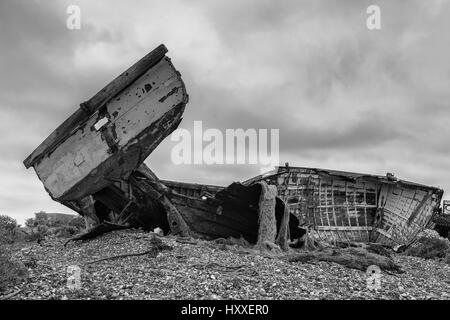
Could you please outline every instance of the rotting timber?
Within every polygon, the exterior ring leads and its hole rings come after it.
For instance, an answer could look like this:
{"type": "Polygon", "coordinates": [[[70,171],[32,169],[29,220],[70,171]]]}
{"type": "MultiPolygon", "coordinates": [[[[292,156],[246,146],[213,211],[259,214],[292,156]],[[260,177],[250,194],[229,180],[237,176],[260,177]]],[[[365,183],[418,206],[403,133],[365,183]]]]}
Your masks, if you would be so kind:
{"type": "Polygon", "coordinates": [[[166,55],[167,51],[164,45],[160,45],[115,79],[89,100],[81,104],[80,108],[57,128],[24,162],[26,168],[33,167],[48,193],[55,200],[83,215],[91,226],[94,234],[125,227],[134,227],[149,230],[159,227],[166,233],[210,239],[236,237],[263,246],[277,245],[286,250],[289,240],[300,239],[307,231],[318,240],[376,242],[392,246],[410,244],[419,232],[428,225],[440,203],[442,190],[399,180],[391,176],[383,177],[317,169],[280,167],[276,170],[241,183],[234,183],[227,187],[184,183],[160,180],[143,162],[165,137],[174,131],[181,121],[188,99],[186,89],[180,74],[166,55]]]}
{"type": "Polygon", "coordinates": [[[252,243],[259,243],[264,246],[264,241],[268,241],[270,245],[276,242],[282,247],[286,246],[289,235],[299,237],[305,232],[297,228],[298,222],[295,216],[290,216],[292,224],[287,221],[284,202],[276,195],[276,191],[272,194],[267,190],[268,186],[265,182],[259,182],[246,186],[236,182],[225,188],[217,187],[214,195],[204,193],[201,197],[189,196],[178,192],[162,183],[144,163],[132,173],[128,181],[108,187],[93,196],[93,203],[101,202],[104,207],[104,216],[118,224],[124,223],[150,230],[159,226],[165,233],[170,232],[174,234],[187,235],[209,239],[234,237],[238,238],[242,237],[252,243]],[[260,221],[263,216],[274,217],[272,225],[274,232],[270,238],[258,239],[266,232],[260,229],[262,225],[260,221]],[[273,200],[268,202],[263,199],[273,200]],[[288,225],[293,228],[288,229],[288,225]]]}
{"type": "Polygon", "coordinates": [[[176,129],[181,120],[188,98],[184,84],[179,73],[165,54],[167,50],[162,44],[120,75],[88,101],[81,104],[80,108],[50,135],[23,163],[28,169],[32,165],[51,197],[58,201],[68,203],[96,193],[116,181],[127,180],[133,170],[137,168],[159,144],[167,136],[176,129]]]}
{"type": "MultiPolygon", "coordinates": [[[[48,193],[55,200],[83,215],[93,229],[92,235],[127,226],[150,230],[160,226],[164,231],[183,236],[198,236],[211,239],[222,237],[243,237],[249,241],[269,245],[281,240],[280,247],[286,247],[288,236],[288,221],[282,200],[276,196],[276,190],[261,182],[246,186],[236,183],[221,191],[214,189],[203,198],[189,197],[167,188],[143,162],[162,140],[178,127],[188,99],[186,89],[179,73],[166,55],[167,51],[165,45],[160,45],[115,79],[89,100],[81,104],[80,108],[57,128],[24,162],[26,168],[33,167],[48,193]],[[268,225],[261,231],[261,213],[271,216],[268,225]]],[[[299,233],[301,229],[293,228],[292,235],[299,233]]]]}
{"type": "MultiPolygon", "coordinates": [[[[420,231],[435,224],[444,219],[439,214],[443,190],[436,188],[399,179],[389,173],[385,176],[372,175],[314,168],[292,167],[286,165],[243,182],[241,186],[251,186],[258,182],[263,182],[277,187],[277,196],[289,212],[290,220],[289,230],[302,230],[318,241],[335,242],[372,242],[392,247],[407,246],[415,241],[420,231]]],[[[182,194],[197,197],[201,197],[216,190],[224,190],[219,187],[166,181],[165,185],[182,194]]]]}
{"type": "Polygon", "coordinates": [[[244,184],[251,184],[257,181],[263,181],[277,186],[279,197],[285,201],[290,213],[299,219],[301,226],[309,228],[313,236],[319,240],[351,242],[374,242],[394,247],[399,246],[407,246],[416,240],[416,236],[425,228],[432,224],[432,220],[438,213],[443,193],[441,189],[399,179],[389,173],[383,176],[311,168],[291,167],[287,165],[244,182],[244,184]]]}

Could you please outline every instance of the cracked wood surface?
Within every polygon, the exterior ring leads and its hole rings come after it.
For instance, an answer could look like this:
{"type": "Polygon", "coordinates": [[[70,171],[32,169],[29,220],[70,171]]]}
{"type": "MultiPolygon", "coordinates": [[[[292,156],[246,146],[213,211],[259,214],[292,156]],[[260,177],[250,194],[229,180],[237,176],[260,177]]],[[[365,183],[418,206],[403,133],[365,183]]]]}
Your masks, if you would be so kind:
{"type": "Polygon", "coordinates": [[[126,180],[131,172],[137,168],[165,137],[175,130],[181,120],[188,97],[179,73],[173,66],[169,58],[165,57],[158,62],[132,83],[109,101],[99,110],[95,111],[91,116],[41,160],[34,163],[34,167],[39,177],[52,198],[62,201],[74,200],[95,193],[115,181],[122,179],[126,180]],[[103,126],[95,127],[99,122],[103,122],[103,126]]]}

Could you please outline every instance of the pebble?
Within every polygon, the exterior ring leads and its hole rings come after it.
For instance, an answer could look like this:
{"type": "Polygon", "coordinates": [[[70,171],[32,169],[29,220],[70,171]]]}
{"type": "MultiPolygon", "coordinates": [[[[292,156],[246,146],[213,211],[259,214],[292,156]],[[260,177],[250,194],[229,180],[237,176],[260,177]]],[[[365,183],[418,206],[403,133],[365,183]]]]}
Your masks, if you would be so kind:
{"type": "Polygon", "coordinates": [[[28,251],[33,252],[38,262],[37,267],[33,269],[33,276],[19,288],[24,290],[13,299],[37,299],[41,298],[72,299],[254,299],[362,299],[450,299],[450,266],[440,262],[424,260],[420,258],[398,255],[394,257],[395,262],[402,266],[406,273],[394,276],[382,273],[382,287],[379,292],[367,290],[366,273],[331,263],[308,264],[292,263],[276,258],[268,258],[253,254],[242,254],[232,250],[214,250],[214,243],[201,240],[195,245],[178,243],[170,235],[162,238],[165,243],[173,247],[172,251],[165,251],[155,259],[144,256],[113,260],[96,263],[83,268],[82,279],[82,290],[70,292],[66,287],[66,269],[68,265],[81,265],[86,261],[125,253],[145,251],[148,247],[148,233],[137,231],[126,230],[112,232],[90,241],[73,243],[63,248],[64,239],[54,239],[51,248],[36,245],[17,252],[18,258],[25,257],[28,251]],[[238,270],[226,271],[222,268],[214,269],[214,263],[224,266],[244,266],[238,270]],[[176,256],[190,257],[181,262],[176,256]]]}

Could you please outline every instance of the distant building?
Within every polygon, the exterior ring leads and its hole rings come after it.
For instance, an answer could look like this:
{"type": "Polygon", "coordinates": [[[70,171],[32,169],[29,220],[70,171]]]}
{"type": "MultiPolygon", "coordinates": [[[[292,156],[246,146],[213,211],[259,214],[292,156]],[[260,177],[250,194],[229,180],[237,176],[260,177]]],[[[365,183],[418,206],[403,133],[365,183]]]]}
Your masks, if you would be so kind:
{"type": "Polygon", "coordinates": [[[77,217],[77,215],[68,214],[58,213],[52,213],[42,212],[40,213],[45,213],[46,216],[50,223],[51,222],[58,221],[64,224],[66,224],[72,220],[73,219],[77,217]]]}

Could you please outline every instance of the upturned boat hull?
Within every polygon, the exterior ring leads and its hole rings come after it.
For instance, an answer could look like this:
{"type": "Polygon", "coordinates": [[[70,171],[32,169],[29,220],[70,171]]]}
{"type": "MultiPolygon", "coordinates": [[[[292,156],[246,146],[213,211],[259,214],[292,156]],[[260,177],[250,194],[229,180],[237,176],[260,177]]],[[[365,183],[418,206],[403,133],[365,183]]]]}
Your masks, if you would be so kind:
{"type": "Polygon", "coordinates": [[[52,198],[58,201],[76,200],[95,193],[106,187],[115,181],[127,180],[131,172],[141,164],[166,136],[176,129],[181,120],[188,98],[184,84],[179,73],[164,54],[167,51],[164,46],[160,46],[117,78],[87,102],[42,143],[24,162],[27,167],[33,166],[44,186],[52,198]]]}

